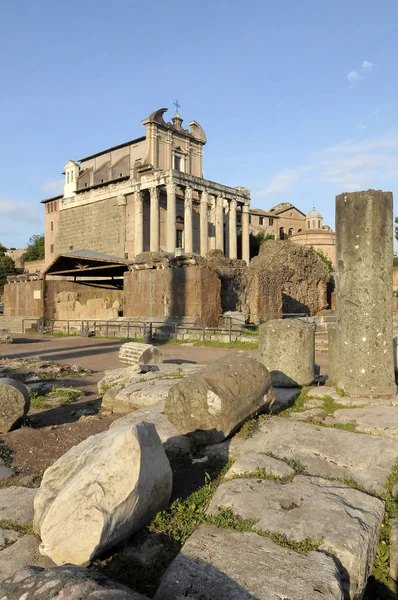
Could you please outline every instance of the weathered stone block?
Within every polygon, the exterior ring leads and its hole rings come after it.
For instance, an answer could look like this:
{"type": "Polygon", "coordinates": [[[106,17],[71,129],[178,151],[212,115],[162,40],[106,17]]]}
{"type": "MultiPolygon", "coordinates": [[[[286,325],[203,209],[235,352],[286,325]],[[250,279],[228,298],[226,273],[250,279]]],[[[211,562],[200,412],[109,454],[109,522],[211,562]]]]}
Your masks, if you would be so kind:
{"type": "Polygon", "coordinates": [[[7,378],[0,378],[0,433],[5,433],[18,426],[22,420],[28,413],[30,406],[30,398],[28,388],[22,383],[13,379],[7,378]]]}
{"type": "Polygon", "coordinates": [[[11,333],[9,329],[5,328],[0,328],[0,343],[11,343],[13,342],[13,338],[11,333]]]}
{"type": "Polygon", "coordinates": [[[274,319],[260,325],[259,334],[259,350],[261,361],[271,373],[272,385],[276,387],[293,387],[310,385],[314,381],[315,335],[314,327],[297,319],[274,319]]]}
{"type": "Polygon", "coordinates": [[[231,352],[192,375],[176,384],[170,389],[165,406],[165,413],[169,420],[175,425],[179,432],[185,434],[189,433],[202,443],[215,443],[223,440],[236,430],[247,419],[254,415],[270,409],[274,401],[274,396],[272,391],[270,375],[265,366],[250,356],[246,351],[231,352]]]}
{"type": "Polygon", "coordinates": [[[147,344],[131,342],[127,342],[120,347],[119,352],[119,362],[125,365],[129,366],[149,364],[159,364],[163,363],[163,353],[155,346],[147,344]]]}
{"type": "Polygon", "coordinates": [[[34,529],[43,539],[39,550],[59,565],[66,563],[85,565],[103,551],[110,548],[144,527],[158,511],[166,507],[170,497],[172,485],[172,472],[155,427],[149,423],[139,423],[134,425],[124,425],[90,437],[70,450],[53,464],[45,473],[34,503],[34,529]]]}

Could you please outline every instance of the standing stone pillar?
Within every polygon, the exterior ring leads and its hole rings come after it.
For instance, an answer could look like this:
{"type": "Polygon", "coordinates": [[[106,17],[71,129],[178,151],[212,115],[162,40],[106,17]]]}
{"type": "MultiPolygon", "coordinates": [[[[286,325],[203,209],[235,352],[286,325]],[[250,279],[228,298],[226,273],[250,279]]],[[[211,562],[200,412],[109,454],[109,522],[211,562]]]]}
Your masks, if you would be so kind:
{"type": "Polygon", "coordinates": [[[159,187],[151,187],[150,190],[150,252],[159,252],[159,187]]]}
{"type": "Polygon", "coordinates": [[[216,248],[215,227],[216,218],[215,215],[216,211],[215,207],[215,203],[216,201],[214,196],[209,196],[210,200],[210,207],[209,224],[210,234],[209,232],[208,246],[209,250],[213,250],[216,248]]]}
{"type": "Polygon", "coordinates": [[[337,387],[342,388],[348,395],[368,397],[396,395],[396,387],[394,378],[392,298],[393,214],[393,200],[391,192],[369,190],[360,192],[339,194],[336,198],[336,254],[337,276],[336,280],[337,330],[337,352],[338,362],[336,367],[337,387]]]}
{"type": "Polygon", "coordinates": [[[216,199],[216,210],[215,219],[216,249],[220,250],[224,252],[224,234],[223,211],[223,204],[224,200],[220,195],[216,199]]]}
{"type": "Polygon", "coordinates": [[[193,190],[189,187],[185,187],[184,212],[184,246],[185,252],[189,253],[193,253],[193,243],[192,236],[193,233],[192,228],[192,200],[193,190]]]}
{"type": "Polygon", "coordinates": [[[176,244],[176,187],[175,183],[171,182],[166,185],[167,197],[167,203],[166,226],[166,246],[168,252],[175,252],[176,244]]]}
{"type": "Polygon", "coordinates": [[[260,325],[259,334],[259,347],[260,361],[270,370],[272,385],[276,387],[289,387],[310,385],[314,382],[315,338],[315,330],[313,326],[297,319],[273,319],[260,325]]]}
{"type": "Polygon", "coordinates": [[[201,193],[200,204],[200,256],[206,256],[208,249],[208,194],[206,190],[201,193]]]}
{"type": "Polygon", "coordinates": [[[338,381],[337,370],[338,357],[337,350],[337,333],[338,331],[336,326],[329,326],[328,329],[328,385],[337,386],[337,379],[338,381]]]}
{"type": "Polygon", "coordinates": [[[229,207],[229,259],[237,259],[237,237],[236,214],[237,204],[236,200],[231,200],[229,207]]]}
{"type": "Polygon", "coordinates": [[[249,206],[245,204],[242,207],[242,259],[246,261],[248,265],[250,261],[249,231],[249,206]]]}
{"type": "Polygon", "coordinates": [[[135,252],[135,256],[143,252],[143,199],[142,192],[138,190],[134,192],[134,230],[135,252]]]}

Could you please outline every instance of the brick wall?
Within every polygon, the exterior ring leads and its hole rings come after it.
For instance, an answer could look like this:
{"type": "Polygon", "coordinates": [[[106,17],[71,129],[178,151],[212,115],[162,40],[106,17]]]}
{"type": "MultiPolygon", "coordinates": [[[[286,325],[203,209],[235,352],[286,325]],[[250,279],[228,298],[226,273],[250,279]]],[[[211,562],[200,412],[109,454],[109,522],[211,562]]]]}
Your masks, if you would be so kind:
{"type": "Polygon", "coordinates": [[[208,326],[216,325],[221,311],[220,292],[220,281],[216,273],[209,268],[192,266],[192,267],[158,269],[132,271],[125,273],[125,316],[132,317],[146,317],[163,319],[169,317],[195,317],[198,323],[208,326]]]}

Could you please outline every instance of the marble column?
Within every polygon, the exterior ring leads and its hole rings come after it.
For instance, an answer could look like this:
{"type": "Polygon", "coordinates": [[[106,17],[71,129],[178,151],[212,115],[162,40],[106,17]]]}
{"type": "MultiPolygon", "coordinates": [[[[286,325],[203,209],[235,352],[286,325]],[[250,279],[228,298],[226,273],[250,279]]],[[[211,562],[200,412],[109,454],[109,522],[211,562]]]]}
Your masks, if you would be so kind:
{"type": "Polygon", "coordinates": [[[214,250],[216,246],[215,245],[215,203],[216,201],[214,196],[209,195],[210,204],[209,211],[209,229],[208,246],[208,250],[214,250]]]}
{"type": "Polygon", "coordinates": [[[224,200],[220,195],[216,199],[216,213],[215,218],[216,240],[216,248],[224,252],[224,244],[223,209],[223,204],[224,200]]]}
{"type": "Polygon", "coordinates": [[[201,195],[200,204],[200,256],[206,256],[208,249],[208,191],[203,191],[201,195]]]}
{"type": "Polygon", "coordinates": [[[249,235],[249,206],[243,203],[242,210],[242,259],[246,261],[247,264],[249,264],[250,258],[249,235]]]}
{"type": "Polygon", "coordinates": [[[192,214],[192,202],[193,190],[189,187],[185,187],[184,212],[184,248],[186,253],[193,253],[193,245],[192,214]]]}
{"type": "Polygon", "coordinates": [[[141,191],[138,190],[134,192],[134,230],[135,252],[135,256],[143,252],[143,197],[141,191]]]}
{"type": "Polygon", "coordinates": [[[166,227],[166,246],[168,252],[175,252],[176,244],[176,183],[171,182],[166,185],[167,197],[167,204],[166,227]]]}
{"type": "Polygon", "coordinates": [[[231,200],[229,206],[229,259],[237,259],[237,227],[236,214],[237,204],[236,200],[231,200]]]}
{"type": "Polygon", "coordinates": [[[150,252],[159,252],[159,187],[151,187],[150,190],[150,252]]]}

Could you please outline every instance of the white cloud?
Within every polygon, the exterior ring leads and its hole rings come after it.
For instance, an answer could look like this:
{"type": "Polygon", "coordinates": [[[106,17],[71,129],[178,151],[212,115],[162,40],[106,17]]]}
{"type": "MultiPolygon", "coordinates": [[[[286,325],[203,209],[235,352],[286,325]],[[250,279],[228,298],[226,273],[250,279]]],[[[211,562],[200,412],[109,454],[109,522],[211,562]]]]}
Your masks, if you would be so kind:
{"type": "Polygon", "coordinates": [[[32,204],[25,202],[14,201],[4,198],[0,198],[0,217],[8,219],[17,223],[37,224],[41,223],[43,210],[41,205],[32,204]]]}
{"type": "Polygon", "coordinates": [[[346,140],[334,146],[328,147],[312,155],[310,162],[306,165],[282,170],[273,177],[265,189],[261,192],[252,194],[256,197],[273,197],[288,194],[295,188],[299,194],[303,193],[304,186],[320,182],[331,185],[332,194],[347,191],[354,191],[371,188],[385,189],[392,185],[394,181],[398,180],[398,131],[392,131],[387,135],[358,141],[346,140]],[[305,181],[299,179],[304,172],[306,176],[305,181]]]}
{"type": "Polygon", "coordinates": [[[63,193],[64,185],[64,179],[58,179],[56,180],[48,180],[44,182],[41,184],[41,188],[51,196],[54,196],[59,195],[63,193]]]}
{"type": "Polygon", "coordinates": [[[297,167],[299,168],[287,169],[283,170],[275,175],[271,181],[264,190],[255,195],[259,197],[277,196],[282,195],[288,193],[291,189],[293,185],[298,179],[301,173],[305,170],[307,170],[307,167],[297,167]]]}
{"type": "Polygon", "coordinates": [[[361,71],[366,72],[371,72],[373,68],[373,63],[365,60],[364,62],[363,60],[361,67],[361,71]]]}
{"type": "Polygon", "coordinates": [[[351,89],[355,89],[355,88],[359,81],[364,79],[364,74],[372,72],[373,68],[373,63],[364,59],[359,69],[350,71],[346,77],[349,83],[351,89]]]}
{"type": "Polygon", "coordinates": [[[363,79],[359,74],[357,71],[352,71],[348,73],[347,78],[348,82],[349,82],[351,87],[355,87],[356,83],[362,79],[363,79]]]}

